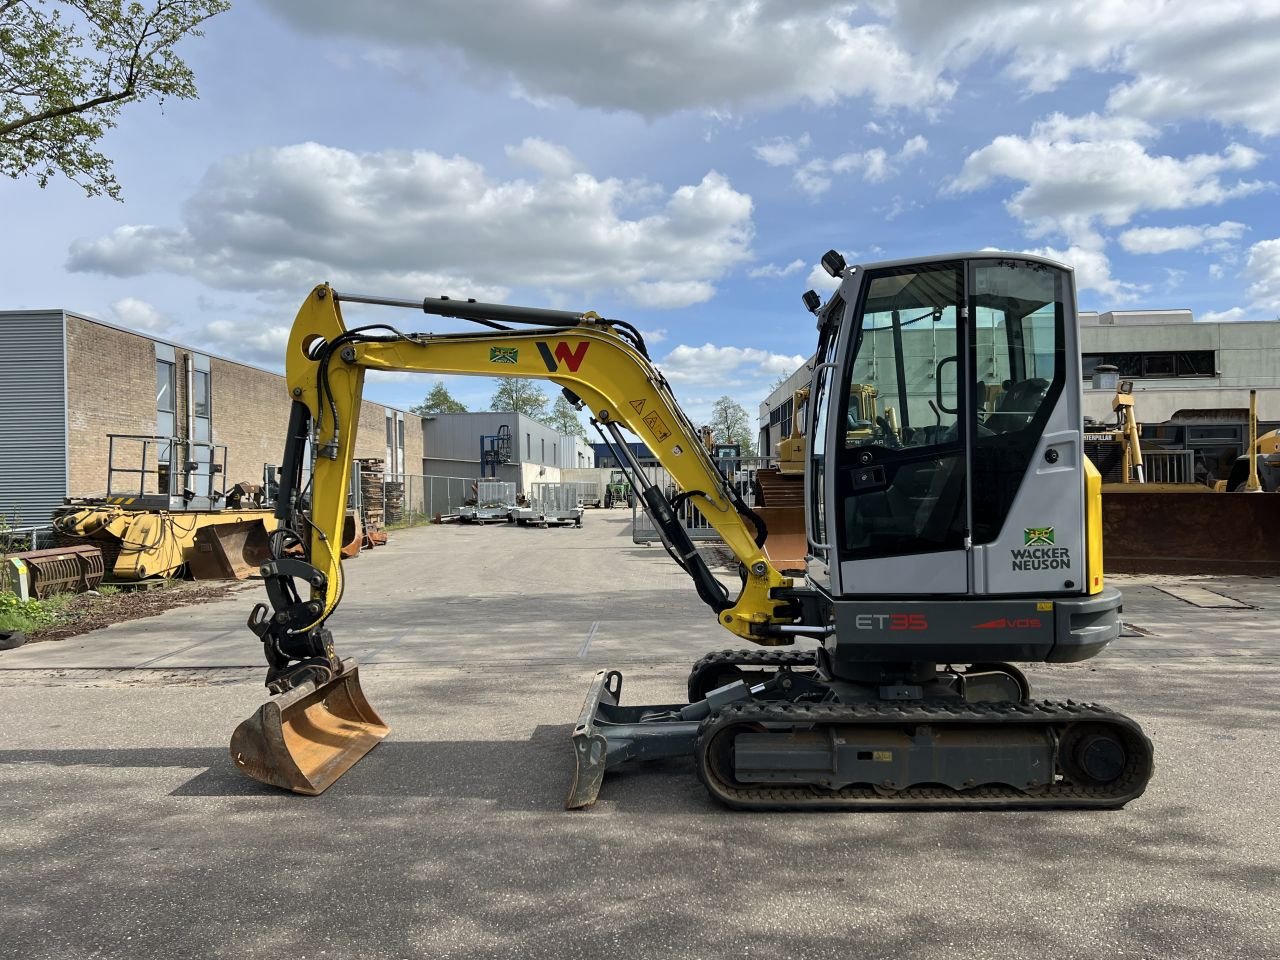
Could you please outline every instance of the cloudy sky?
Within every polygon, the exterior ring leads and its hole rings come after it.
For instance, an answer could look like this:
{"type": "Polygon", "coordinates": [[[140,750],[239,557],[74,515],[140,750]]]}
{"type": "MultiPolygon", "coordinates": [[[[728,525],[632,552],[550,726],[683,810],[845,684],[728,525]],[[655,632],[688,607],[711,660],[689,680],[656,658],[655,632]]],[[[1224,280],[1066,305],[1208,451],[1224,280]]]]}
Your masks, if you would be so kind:
{"type": "MultiPolygon", "coordinates": [[[[825,280],[815,263],[832,246],[856,262],[993,247],[1046,253],[1076,267],[1083,309],[1190,307],[1198,319],[1271,319],[1280,314],[1280,82],[1280,0],[1053,0],[1049,2],[894,0],[521,0],[241,0],[181,49],[197,75],[201,100],[129,107],[106,143],[126,200],[88,199],[72,184],[4,180],[0,308],[63,307],[277,369],[292,314],[313,283],[329,279],[338,289],[408,298],[440,294],[596,311],[637,324],[692,417],[704,420],[715,398],[727,392],[753,411],[772,383],[811,351],[815,332],[799,296],[825,280]]],[[[370,396],[403,407],[422,399],[430,381],[405,376],[371,383],[370,396]]],[[[458,378],[448,386],[473,409],[487,408],[490,382],[458,378]]],[[[393,315],[412,329],[449,329],[447,320],[393,315]]]]}

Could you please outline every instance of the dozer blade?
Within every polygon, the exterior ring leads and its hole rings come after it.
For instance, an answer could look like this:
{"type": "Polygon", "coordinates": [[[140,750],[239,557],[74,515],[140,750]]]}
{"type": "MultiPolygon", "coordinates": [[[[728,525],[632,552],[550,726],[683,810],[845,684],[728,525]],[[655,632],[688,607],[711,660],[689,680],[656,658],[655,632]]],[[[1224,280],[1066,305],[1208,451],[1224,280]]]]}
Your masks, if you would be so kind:
{"type": "Polygon", "coordinates": [[[239,769],[256,780],[313,797],[322,793],[391,731],[368,702],[360,686],[356,661],[343,660],[343,673],[319,686],[309,680],[263,704],[256,713],[237,727],[231,739],[230,754],[239,769]]]}

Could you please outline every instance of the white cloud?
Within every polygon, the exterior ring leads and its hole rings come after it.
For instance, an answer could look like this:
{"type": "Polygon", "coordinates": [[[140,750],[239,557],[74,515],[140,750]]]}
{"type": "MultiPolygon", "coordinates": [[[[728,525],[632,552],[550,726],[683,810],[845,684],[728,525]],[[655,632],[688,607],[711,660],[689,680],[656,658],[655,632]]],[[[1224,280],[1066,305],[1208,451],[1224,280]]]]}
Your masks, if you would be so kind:
{"type": "Polygon", "coordinates": [[[643,329],[639,331],[648,345],[652,345],[664,342],[667,338],[667,328],[657,328],[653,329],[643,329]]]}
{"type": "Polygon", "coordinates": [[[1055,89],[1079,69],[1127,76],[1110,92],[1107,111],[1160,121],[1209,118],[1225,125],[1239,125],[1266,136],[1280,132],[1280,87],[1272,79],[1280,56],[1280,6],[1272,0],[1058,0],[938,3],[934,0],[896,0],[891,16],[896,36],[923,62],[930,60],[954,69],[1006,59],[1004,72],[1031,95],[1055,89]]]}
{"type": "Polygon", "coordinates": [[[804,269],[805,263],[804,259],[795,259],[783,267],[772,263],[748,270],[747,276],[754,279],[776,279],[790,276],[804,269]]]}
{"type": "Polygon", "coordinates": [[[754,147],[753,151],[758,158],[770,166],[786,166],[796,164],[801,153],[807,149],[810,143],[810,134],[806,133],[794,140],[784,136],[777,137],[754,147]]]}
{"type": "Polygon", "coordinates": [[[128,225],[94,240],[77,241],[70,249],[69,269],[125,276],[162,271],[191,276],[219,289],[297,293],[326,278],[338,286],[399,296],[449,295],[501,301],[515,285],[585,297],[597,291],[613,291],[645,306],[675,307],[705,301],[715,294],[715,282],[751,256],[752,200],[716,171],[668,193],[657,185],[596,178],[584,171],[570,174],[572,159],[564,149],[532,137],[510,153],[548,173],[539,180],[496,181],[475,161],[423,151],[354,152],[313,143],[264,149],[215,163],[185,206],[179,226],[128,225]],[[646,212],[627,216],[640,199],[646,212]]]}
{"type": "Polygon", "coordinates": [[[1209,275],[1213,280],[1221,279],[1224,275],[1224,268],[1222,264],[1218,263],[1209,264],[1208,271],[1209,275]]]}
{"type": "Polygon", "coordinates": [[[1230,322],[1240,320],[1245,317],[1246,311],[1242,308],[1238,307],[1234,307],[1227,310],[1218,312],[1212,311],[1207,311],[1199,315],[1196,319],[1201,322],[1230,322]]]}
{"type": "Polygon", "coordinates": [[[1085,230],[1078,233],[1076,240],[1064,249],[1045,247],[1026,251],[1073,266],[1078,290],[1096,290],[1117,304],[1134,301],[1149,288],[1143,285],[1121,281],[1112,276],[1110,260],[1105,251],[1106,240],[1095,232],[1085,230]]]}
{"type": "Polygon", "coordinates": [[[825,270],[820,263],[814,264],[806,280],[808,287],[823,292],[832,292],[840,286],[841,279],[831,277],[825,270]]]}
{"type": "Polygon", "coordinates": [[[1117,238],[1126,252],[1141,254],[1156,254],[1179,250],[1192,250],[1213,244],[1238,240],[1248,228],[1244,224],[1232,221],[1224,221],[1216,225],[1134,228],[1121,233],[1117,238]]]}
{"type": "Polygon", "coordinates": [[[928,141],[923,135],[916,135],[906,141],[899,152],[899,159],[905,160],[927,153],[928,149],[928,141]]]}
{"type": "Polygon", "coordinates": [[[1280,313],[1280,238],[1257,242],[1250,249],[1245,271],[1251,282],[1248,293],[1255,308],[1280,313]]]}
{"type": "Polygon", "coordinates": [[[527,165],[550,177],[567,177],[578,169],[578,163],[566,148],[536,137],[528,137],[518,146],[508,145],[505,149],[507,156],[516,161],[527,165]]]}
{"type": "Polygon", "coordinates": [[[173,327],[173,322],[150,303],[133,297],[127,297],[112,303],[111,308],[117,322],[122,326],[132,329],[154,334],[162,333],[173,327]]]}
{"type": "Polygon", "coordinates": [[[832,185],[834,176],[845,174],[860,174],[863,180],[873,183],[882,183],[898,173],[898,164],[927,152],[928,142],[924,137],[918,135],[908,139],[893,157],[883,148],[875,147],[862,151],[851,151],[830,159],[816,158],[799,166],[793,174],[794,181],[801,190],[813,197],[820,196],[828,191],[832,185]]]}
{"type": "Polygon", "coordinates": [[[290,329],[289,322],[279,322],[280,317],[272,317],[264,312],[257,315],[237,315],[234,319],[220,318],[207,323],[201,332],[196,334],[196,339],[213,351],[224,356],[234,356],[246,362],[255,363],[275,369],[281,368],[286,355],[290,329]]]}
{"type": "Polygon", "coordinates": [[[871,8],[860,8],[841,0],[805,0],[801,2],[718,0],[673,3],[668,0],[631,0],[624,4],[601,4],[592,0],[518,3],[388,0],[375,4],[353,4],[345,0],[268,0],[274,10],[302,31],[360,38],[402,49],[456,52],[473,81],[500,87],[514,82],[527,98],[566,97],[580,106],[632,111],[651,118],[687,109],[735,113],[751,107],[774,107],[806,101],[823,106],[864,97],[877,107],[922,109],[947,100],[955,89],[934,60],[915,61],[871,8]]]}
{"type": "Polygon", "coordinates": [[[1143,141],[1154,137],[1154,130],[1140,121],[1091,115],[1072,118],[1057,114],[1035,124],[1029,137],[1006,135],[969,155],[959,175],[948,186],[947,193],[969,193],[1003,178],[1026,184],[1005,204],[1012,214],[1043,232],[1054,228],[1068,235],[1096,217],[1109,226],[1123,225],[1140,211],[1179,209],[1220,203],[1261,190],[1270,185],[1257,181],[1224,180],[1222,175],[1253,168],[1262,156],[1250,147],[1232,143],[1220,154],[1197,154],[1182,159],[1149,154],[1143,141]]]}
{"type": "Polygon", "coordinates": [[[783,374],[789,374],[805,362],[803,355],[786,355],[749,347],[716,346],[710,343],[699,346],[678,345],[657,364],[672,384],[691,384],[704,385],[712,391],[730,382],[745,379],[771,379],[783,374]]]}
{"type": "Polygon", "coordinates": [[[661,281],[639,282],[627,285],[624,290],[629,299],[638,306],[652,308],[676,308],[709,301],[714,295],[715,289],[713,285],[704,281],[661,281]]]}

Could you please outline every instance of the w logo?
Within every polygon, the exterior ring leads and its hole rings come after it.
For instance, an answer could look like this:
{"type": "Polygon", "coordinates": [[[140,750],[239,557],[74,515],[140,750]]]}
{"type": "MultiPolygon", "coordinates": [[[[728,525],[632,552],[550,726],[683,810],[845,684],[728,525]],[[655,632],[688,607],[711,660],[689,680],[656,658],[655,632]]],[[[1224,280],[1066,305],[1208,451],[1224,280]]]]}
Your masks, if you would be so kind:
{"type": "Polygon", "coordinates": [[[571,348],[569,344],[563,341],[558,341],[552,349],[546,341],[537,341],[536,344],[548,371],[553,373],[559,371],[561,362],[571,372],[577,372],[581,364],[589,345],[589,341],[581,341],[571,348]]]}

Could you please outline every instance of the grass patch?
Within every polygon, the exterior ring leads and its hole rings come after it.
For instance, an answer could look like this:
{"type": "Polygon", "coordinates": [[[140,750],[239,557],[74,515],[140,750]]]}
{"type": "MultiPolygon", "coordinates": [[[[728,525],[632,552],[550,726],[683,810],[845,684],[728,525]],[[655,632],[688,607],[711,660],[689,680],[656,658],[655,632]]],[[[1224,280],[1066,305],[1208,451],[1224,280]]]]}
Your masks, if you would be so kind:
{"type": "Polygon", "coordinates": [[[0,630],[30,634],[57,621],[59,613],[66,607],[67,601],[53,599],[46,601],[32,599],[25,602],[12,593],[0,593],[0,630]]]}

